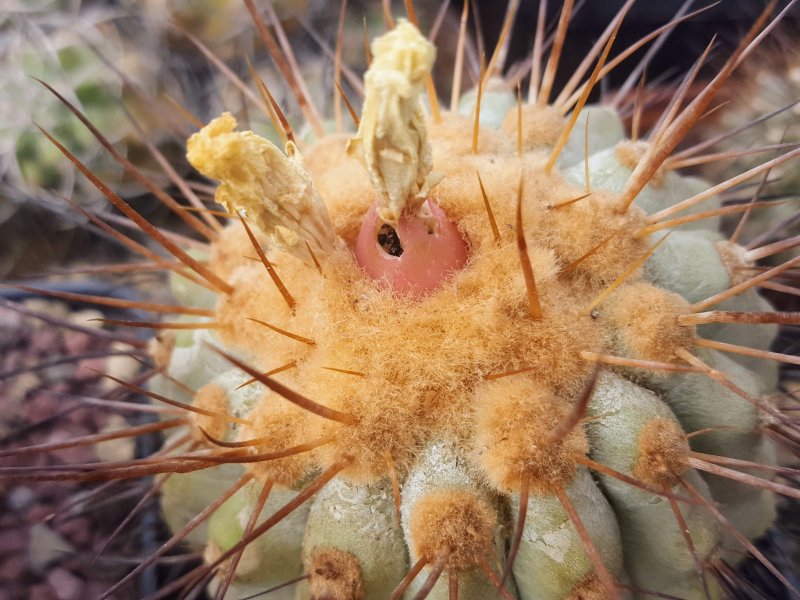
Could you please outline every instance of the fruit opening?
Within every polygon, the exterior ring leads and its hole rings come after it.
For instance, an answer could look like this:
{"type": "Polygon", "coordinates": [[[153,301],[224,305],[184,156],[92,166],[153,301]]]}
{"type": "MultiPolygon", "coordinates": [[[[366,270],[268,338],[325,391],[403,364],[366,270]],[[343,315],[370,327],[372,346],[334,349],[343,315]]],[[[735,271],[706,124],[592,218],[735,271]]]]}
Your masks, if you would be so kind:
{"type": "Polygon", "coordinates": [[[385,222],[380,228],[377,235],[377,242],[386,253],[392,256],[398,257],[402,256],[404,250],[401,244],[395,228],[385,222]]]}
{"type": "Polygon", "coordinates": [[[454,223],[448,219],[445,212],[434,202],[430,200],[425,202],[430,210],[431,217],[418,216],[406,212],[398,220],[396,226],[386,223],[380,223],[376,204],[372,205],[364,218],[355,247],[356,260],[364,272],[372,278],[383,282],[394,291],[403,294],[424,296],[437,289],[466,264],[468,256],[467,245],[454,223]]]}

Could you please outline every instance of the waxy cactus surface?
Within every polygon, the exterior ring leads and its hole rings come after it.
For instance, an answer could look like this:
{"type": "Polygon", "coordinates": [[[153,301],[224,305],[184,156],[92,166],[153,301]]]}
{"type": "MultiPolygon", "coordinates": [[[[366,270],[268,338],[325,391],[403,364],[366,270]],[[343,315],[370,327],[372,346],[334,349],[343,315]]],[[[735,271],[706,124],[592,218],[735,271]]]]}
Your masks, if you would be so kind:
{"type": "MultiPolygon", "coordinates": [[[[757,285],[780,273],[754,270],[753,253],[716,232],[720,215],[742,211],[722,204],[721,196],[738,181],[713,185],[671,169],[670,155],[691,126],[712,106],[713,94],[770,19],[766,11],[709,85],[690,98],[683,85],[650,135],[628,138],[618,112],[586,101],[610,62],[609,53],[630,1],[602,36],[574,81],[554,100],[553,81],[572,3],[566,1],[548,61],[541,61],[542,33],[535,42],[533,82],[525,100],[501,78],[503,49],[481,68],[482,85],[462,96],[457,76],[450,112],[430,93],[436,49],[412,23],[401,19],[373,43],[357,132],[334,131],[312,116],[313,142],[288,128],[277,104],[269,107],[284,148],[243,129],[225,112],[188,139],[187,157],[199,172],[218,182],[216,198],[230,218],[205,250],[175,256],[187,264],[171,276],[178,308],[150,347],[160,373],[150,382],[150,395],[187,411],[158,456],[131,467],[138,474],[160,473],[163,512],[176,537],[204,550],[205,566],[182,583],[207,585],[216,598],[242,598],[282,585],[265,597],[339,600],[446,598],[584,599],[630,597],[722,598],[729,593],[718,575],[753,549],[751,543],[774,522],[777,492],[796,497],[798,491],[778,481],[777,432],[792,425],[776,403],[777,361],[794,359],[768,352],[781,322],[795,322],[758,296],[757,285]]],[[[131,475],[108,466],[97,478],[131,475]]]]}

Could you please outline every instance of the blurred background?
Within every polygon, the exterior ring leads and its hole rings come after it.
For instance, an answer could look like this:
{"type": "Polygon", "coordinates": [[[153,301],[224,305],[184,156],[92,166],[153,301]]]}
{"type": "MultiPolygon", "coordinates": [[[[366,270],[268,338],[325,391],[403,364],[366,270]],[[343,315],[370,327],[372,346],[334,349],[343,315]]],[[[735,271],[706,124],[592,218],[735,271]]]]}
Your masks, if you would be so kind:
{"type": "MultiPolygon", "coordinates": [[[[130,299],[158,297],[166,289],[160,275],[124,272],[133,255],[94,219],[121,229],[146,246],[148,238],[129,231],[128,223],[37,129],[37,124],[52,134],[94,173],[152,223],[186,238],[198,237],[136,179],[139,172],[184,205],[192,194],[206,204],[214,197],[209,182],[192,174],[183,156],[185,139],[201,124],[227,109],[260,135],[278,138],[258,106],[258,90],[249,67],[262,78],[301,136],[303,116],[262,44],[242,0],[2,0],[0,8],[0,280],[22,282],[34,287],[130,299]],[[37,78],[49,84],[92,121],[115,151],[133,166],[126,168],[111,156],[70,111],[37,78]]],[[[79,484],[0,485],[0,599],[75,600],[96,595],[166,538],[155,501],[95,560],[95,555],[149,483],[138,481],[103,489],[79,484]]],[[[104,339],[83,330],[91,318],[127,315],[74,302],[43,301],[34,292],[0,287],[0,445],[51,441],[120,427],[126,420],[118,414],[89,409],[69,397],[107,395],[111,389],[96,369],[132,379],[141,365],[112,336],[104,339]],[[71,322],[73,330],[52,326],[71,322]]],[[[796,9],[729,85],[717,111],[694,134],[694,140],[731,129],[800,99],[800,48],[797,41],[798,15],[796,9]]],[[[766,3],[758,1],[724,0],[677,29],[650,62],[646,74],[649,92],[644,123],[655,121],[676,84],[716,34],[716,45],[698,80],[707,82],[766,3]]],[[[334,53],[341,4],[325,0],[256,1],[262,19],[279,21],[319,110],[330,117],[334,98],[334,53]]],[[[345,13],[343,42],[344,90],[358,111],[358,78],[367,65],[363,36],[373,37],[385,29],[380,1],[351,0],[345,13]]],[[[559,89],[622,5],[623,0],[578,0],[555,85],[559,89]]],[[[435,31],[439,55],[435,75],[440,94],[449,93],[462,2],[416,1],[422,31],[435,31]]],[[[476,85],[481,54],[492,54],[506,13],[506,2],[478,0],[471,5],[464,91],[476,85]]],[[[622,49],[671,19],[685,2],[677,0],[640,0],[629,13],[614,48],[622,49]]],[[[798,521],[788,502],[781,521],[761,547],[797,584],[798,521]]],[[[745,148],[800,140],[797,106],[730,140],[731,148],[745,148]]],[[[539,2],[522,0],[512,33],[504,75],[518,79],[531,50],[539,2]]],[[[94,448],[68,449],[35,460],[55,462],[144,456],[158,445],[146,436],[133,443],[114,442],[94,448]]],[[[158,564],[118,598],[133,598],[150,594],[200,558],[184,548],[158,564]]],[[[751,561],[740,568],[754,588],[745,597],[783,598],[785,593],[751,561]]],[[[797,197],[800,177],[794,167],[773,175],[769,193],[775,197],[797,197]]],[[[641,51],[603,82],[594,99],[599,101],[622,85],[645,52],[641,51]]],[[[744,169],[747,161],[707,167],[701,174],[717,179],[744,169]]],[[[787,328],[780,351],[794,350],[797,332],[787,328]]],[[[779,235],[798,234],[791,206],[787,225],[779,235]]],[[[562,3],[550,0],[547,15],[551,27],[562,3]]],[[[769,226],[760,222],[748,234],[751,240],[769,226]]],[[[402,1],[391,5],[395,15],[404,14],[402,1]]],[[[691,10],[711,4],[697,0],[691,10]]],[[[790,385],[795,373],[783,373],[790,385]]]]}

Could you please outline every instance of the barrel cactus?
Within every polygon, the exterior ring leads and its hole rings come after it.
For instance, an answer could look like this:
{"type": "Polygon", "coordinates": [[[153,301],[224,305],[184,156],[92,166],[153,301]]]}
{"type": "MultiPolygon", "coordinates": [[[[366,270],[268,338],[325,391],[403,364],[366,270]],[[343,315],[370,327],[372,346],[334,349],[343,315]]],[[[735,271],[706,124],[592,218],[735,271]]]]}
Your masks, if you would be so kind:
{"type": "Polygon", "coordinates": [[[0,226],[3,235],[0,244],[0,277],[30,273],[63,258],[70,248],[70,232],[84,219],[69,209],[64,197],[94,211],[105,202],[101,192],[66,163],[60,153],[35,129],[37,124],[54,132],[94,172],[127,198],[142,194],[142,187],[107,153],[64,105],[34,79],[42,80],[54,85],[102,130],[119,153],[149,172],[160,185],[166,185],[167,177],[158,178],[142,137],[165,153],[168,136],[161,128],[132,124],[127,111],[140,123],[151,114],[157,94],[166,92],[180,99],[175,85],[159,59],[157,49],[142,40],[142,20],[124,8],[48,0],[39,2],[11,2],[0,14],[0,61],[13,67],[6,70],[0,92],[0,226]]]}
{"type": "Polygon", "coordinates": [[[712,81],[694,98],[685,97],[691,75],[648,138],[628,139],[621,119],[612,109],[587,104],[592,88],[612,65],[607,57],[631,1],[617,15],[559,99],[551,103],[554,77],[573,2],[563,8],[548,61],[540,65],[544,38],[539,27],[529,99],[491,76],[502,71],[503,42],[481,73],[476,89],[461,96],[459,75],[449,112],[439,105],[430,75],[437,51],[411,21],[388,19],[389,31],[372,42],[361,113],[350,134],[307,111],[316,135],[304,138],[287,126],[279,107],[264,100],[283,139],[283,148],[245,130],[226,112],[198,131],[187,142],[187,158],[201,174],[219,182],[215,198],[230,219],[206,247],[186,252],[168,239],[158,240],[185,265],[170,270],[176,304],[148,306],[175,316],[161,323],[127,323],[161,330],[149,347],[158,372],[146,393],[180,414],[159,455],[131,463],[98,465],[79,476],[99,479],[154,474],[173,537],[110,592],[183,540],[203,548],[205,564],[175,584],[207,587],[218,598],[243,598],[275,588],[268,597],[349,600],[389,598],[568,598],[645,597],[718,598],[730,593],[728,567],[754,551],[788,588],[792,585],[751,545],[774,521],[777,493],[798,497],[797,490],[772,478],[779,473],[776,442],[797,436],[775,397],[778,360],[797,360],[769,351],[779,323],[796,322],[796,314],[774,313],[756,287],[795,264],[795,260],[753,276],[751,254],[716,233],[719,215],[740,212],[741,206],[721,206],[720,195],[739,181],[711,184],[676,172],[667,160],[688,129],[705,113],[720,85],[758,41],[774,7],[769,6],[712,81]]]}

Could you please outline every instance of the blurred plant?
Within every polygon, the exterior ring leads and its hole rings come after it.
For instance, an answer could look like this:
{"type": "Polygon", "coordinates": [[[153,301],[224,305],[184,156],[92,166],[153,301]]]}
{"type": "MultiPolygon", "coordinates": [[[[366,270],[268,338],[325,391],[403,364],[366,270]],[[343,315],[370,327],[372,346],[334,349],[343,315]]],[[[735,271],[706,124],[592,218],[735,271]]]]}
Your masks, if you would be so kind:
{"type": "MultiPolygon", "coordinates": [[[[141,191],[124,172],[122,165],[95,143],[92,135],[51,93],[32,79],[40,79],[55,86],[102,130],[120,154],[144,165],[145,147],[126,111],[144,123],[143,115],[152,108],[147,100],[169,85],[167,78],[160,78],[157,47],[141,38],[145,32],[136,17],[116,8],[73,1],[29,0],[13,3],[0,17],[0,62],[13,68],[4,69],[0,95],[0,268],[0,277],[27,272],[64,253],[79,219],[62,199],[72,199],[91,211],[101,207],[103,195],[92,185],[81,179],[37,129],[37,124],[57,133],[96,174],[115,187],[122,195],[132,195],[141,191]]],[[[158,147],[165,139],[165,135],[145,126],[145,136],[158,147]]]]}

